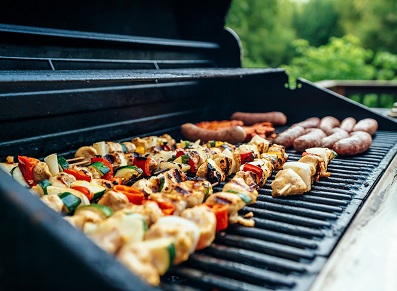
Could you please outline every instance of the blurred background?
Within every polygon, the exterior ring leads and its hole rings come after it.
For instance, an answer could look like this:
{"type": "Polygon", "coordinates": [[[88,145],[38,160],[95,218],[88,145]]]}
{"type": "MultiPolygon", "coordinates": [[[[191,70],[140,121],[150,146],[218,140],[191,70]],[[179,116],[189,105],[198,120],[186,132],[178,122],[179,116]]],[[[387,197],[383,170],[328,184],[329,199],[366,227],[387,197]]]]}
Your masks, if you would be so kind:
{"type": "Polygon", "coordinates": [[[247,0],[237,0],[232,2],[226,24],[238,34],[241,40],[243,48],[243,67],[280,67],[286,69],[290,76],[292,85],[295,77],[301,77],[313,82],[328,80],[347,80],[355,82],[340,82],[328,83],[328,87],[370,107],[379,107],[390,108],[397,99],[397,0],[247,0]],[[356,90],[348,90],[352,85],[356,90]]]}

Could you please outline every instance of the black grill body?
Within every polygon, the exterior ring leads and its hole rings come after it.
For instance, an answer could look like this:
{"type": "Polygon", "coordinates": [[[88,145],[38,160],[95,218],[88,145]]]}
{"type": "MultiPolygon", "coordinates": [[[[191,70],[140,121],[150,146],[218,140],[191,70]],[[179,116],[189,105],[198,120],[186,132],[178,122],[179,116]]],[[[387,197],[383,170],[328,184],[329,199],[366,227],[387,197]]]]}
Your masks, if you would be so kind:
{"type": "MultiPolygon", "coordinates": [[[[0,120],[2,127],[0,138],[0,159],[10,155],[24,155],[42,157],[52,153],[71,155],[78,147],[102,140],[126,140],[139,136],[169,133],[177,140],[181,138],[180,125],[186,122],[228,119],[234,111],[256,112],[281,111],[287,115],[289,125],[313,116],[323,117],[329,115],[342,119],[349,116],[359,119],[370,117],[378,120],[379,128],[369,151],[359,156],[334,159],[330,165],[331,177],[315,183],[311,191],[303,196],[275,199],[270,196],[270,185],[274,175],[261,190],[257,203],[244,208],[242,213],[253,211],[256,224],[254,228],[232,226],[218,235],[212,246],[191,256],[188,262],[174,268],[162,281],[160,288],[168,290],[267,290],[308,290],[351,220],[396,155],[397,123],[335,93],[320,88],[305,80],[299,79],[295,90],[290,88],[287,74],[282,69],[241,69],[239,40],[232,31],[223,28],[229,1],[203,1],[187,10],[182,1],[152,1],[115,1],[111,7],[92,1],[81,7],[73,0],[62,11],[45,2],[29,8],[29,14],[18,18],[20,1],[9,3],[0,12],[0,120]]],[[[45,290],[79,288],[111,290],[147,290],[152,289],[67,223],[4,173],[0,171],[0,225],[4,235],[1,244],[0,279],[5,289],[36,289],[45,290]]],[[[299,160],[299,154],[289,149],[290,160],[299,160]]]]}

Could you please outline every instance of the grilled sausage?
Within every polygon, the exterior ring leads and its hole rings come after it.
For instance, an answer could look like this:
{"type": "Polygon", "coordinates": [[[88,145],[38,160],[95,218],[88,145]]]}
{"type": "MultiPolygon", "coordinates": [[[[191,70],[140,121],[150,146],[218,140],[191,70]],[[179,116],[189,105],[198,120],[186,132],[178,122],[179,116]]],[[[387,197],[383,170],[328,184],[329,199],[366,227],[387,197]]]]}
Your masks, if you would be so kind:
{"type": "Polygon", "coordinates": [[[243,121],[245,125],[253,125],[253,124],[265,122],[265,121],[270,122],[274,125],[285,125],[287,121],[287,117],[282,112],[278,112],[274,111],[273,112],[259,113],[253,113],[235,112],[231,117],[232,120],[239,120],[243,121]]]}
{"type": "Polygon", "coordinates": [[[340,128],[348,132],[349,133],[351,132],[356,124],[356,120],[355,119],[351,117],[346,117],[341,123],[340,128]]]}
{"type": "Polygon", "coordinates": [[[377,131],[378,125],[377,121],[374,119],[370,118],[366,118],[366,119],[361,120],[354,126],[353,131],[363,131],[367,132],[372,135],[377,131]]]}
{"type": "Polygon", "coordinates": [[[325,116],[327,117],[322,118],[319,126],[327,135],[332,134],[332,130],[334,127],[338,127],[340,124],[339,120],[334,117],[330,116],[325,116]]]}
{"type": "Polygon", "coordinates": [[[281,145],[282,145],[287,148],[292,146],[295,139],[304,134],[305,134],[305,129],[301,126],[293,126],[282,132],[275,138],[274,143],[281,145]]]}
{"type": "Polygon", "coordinates": [[[317,117],[312,117],[305,120],[295,124],[292,126],[297,126],[297,125],[301,126],[306,129],[307,128],[315,128],[319,127],[320,123],[320,119],[317,117]]]}
{"type": "Polygon", "coordinates": [[[372,143],[372,138],[370,134],[366,132],[362,131],[356,131],[358,132],[354,132],[349,136],[351,137],[345,138],[340,140],[334,144],[333,149],[338,155],[354,155],[365,152],[367,150],[368,150],[372,143]]]}
{"type": "Polygon", "coordinates": [[[239,126],[234,127],[226,129],[212,130],[203,129],[191,123],[187,123],[182,125],[182,134],[189,140],[194,141],[199,139],[204,142],[212,140],[223,141],[228,142],[234,144],[245,141],[246,134],[243,128],[239,126]]]}
{"type": "Polygon", "coordinates": [[[335,143],[341,139],[349,137],[349,133],[345,130],[340,128],[335,128],[331,131],[333,132],[332,134],[328,136],[323,138],[322,141],[321,146],[327,148],[332,148],[335,143]]]}
{"type": "Polygon", "coordinates": [[[293,145],[294,149],[301,152],[305,151],[308,148],[317,147],[321,146],[322,140],[322,138],[326,137],[326,135],[323,130],[315,128],[313,128],[309,130],[305,134],[299,137],[294,140],[293,145]]]}

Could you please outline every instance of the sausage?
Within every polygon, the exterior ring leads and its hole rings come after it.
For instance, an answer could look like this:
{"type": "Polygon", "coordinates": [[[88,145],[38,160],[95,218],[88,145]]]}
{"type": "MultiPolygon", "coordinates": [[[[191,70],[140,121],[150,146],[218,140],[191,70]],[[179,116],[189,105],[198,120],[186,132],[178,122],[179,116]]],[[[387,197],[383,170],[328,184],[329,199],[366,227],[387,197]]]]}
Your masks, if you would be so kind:
{"type": "Polygon", "coordinates": [[[367,150],[368,150],[372,143],[372,138],[370,134],[364,131],[358,131],[356,132],[352,132],[350,136],[351,137],[345,138],[340,140],[334,144],[333,149],[338,155],[354,155],[365,152],[367,150]]]}
{"type": "Polygon", "coordinates": [[[299,137],[294,140],[293,145],[294,149],[301,152],[305,151],[308,148],[317,147],[321,146],[322,140],[322,138],[326,137],[326,135],[323,130],[315,128],[311,128],[313,129],[306,130],[305,134],[299,137]]]}
{"type": "Polygon", "coordinates": [[[349,137],[349,133],[345,130],[340,128],[335,128],[331,131],[334,132],[330,135],[322,139],[321,147],[329,148],[332,149],[333,145],[338,141],[344,138],[345,138],[349,137]]]}
{"type": "Polygon", "coordinates": [[[361,120],[354,126],[353,131],[363,131],[367,132],[372,135],[376,132],[378,128],[378,124],[376,120],[371,118],[368,118],[361,120]]]}
{"type": "Polygon", "coordinates": [[[339,120],[334,117],[330,116],[325,116],[327,117],[322,118],[319,126],[327,135],[332,134],[332,130],[334,127],[338,127],[340,124],[339,120]]]}
{"type": "Polygon", "coordinates": [[[356,120],[355,119],[351,117],[347,117],[341,122],[340,127],[342,129],[348,132],[349,133],[351,132],[356,124],[356,120]]]}
{"type": "Polygon", "coordinates": [[[274,140],[274,143],[281,145],[282,145],[287,148],[292,146],[295,139],[304,134],[305,134],[305,129],[301,126],[293,126],[280,133],[274,140]]]}
{"type": "Polygon", "coordinates": [[[199,139],[204,142],[212,140],[230,142],[228,143],[234,144],[242,142],[245,140],[246,134],[243,128],[239,126],[229,128],[225,129],[213,130],[209,130],[201,128],[191,123],[187,123],[182,125],[181,129],[184,136],[189,140],[194,141],[199,139]]]}
{"type": "Polygon", "coordinates": [[[295,124],[292,126],[297,126],[297,125],[301,126],[306,129],[307,128],[315,128],[319,127],[320,123],[320,119],[317,117],[312,117],[305,120],[295,124]]]}
{"type": "Polygon", "coordinates": [[[285,114],[281,112],[273,111],[274,112],[258,113],[252,113],[236,112],[232,114],[231,119],[234,120],[240,120],[244,122],[244,125],[252,125],[258,123],[267,122],[265,121],[270,122],[274,125],[285,125],[287,122],[287,118],[285,114]]]}

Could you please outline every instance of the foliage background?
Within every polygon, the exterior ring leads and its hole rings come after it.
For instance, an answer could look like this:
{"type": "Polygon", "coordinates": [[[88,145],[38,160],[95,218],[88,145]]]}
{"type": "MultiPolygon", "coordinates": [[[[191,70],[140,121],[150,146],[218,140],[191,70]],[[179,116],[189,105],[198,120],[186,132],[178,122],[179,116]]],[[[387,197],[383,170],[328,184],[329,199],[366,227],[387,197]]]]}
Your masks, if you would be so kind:
{"type": "Polygon", "coordinates": [[[316,81],[328,79],[351,80],[397,80],[397,0],[391,0],[248,0],[234,0],[231,5],[226,24],[238,33],[243,47],[243,67],[284,67],[292,77],[302,77],[311,81],[316,81]]]}

